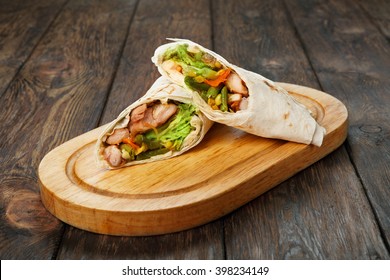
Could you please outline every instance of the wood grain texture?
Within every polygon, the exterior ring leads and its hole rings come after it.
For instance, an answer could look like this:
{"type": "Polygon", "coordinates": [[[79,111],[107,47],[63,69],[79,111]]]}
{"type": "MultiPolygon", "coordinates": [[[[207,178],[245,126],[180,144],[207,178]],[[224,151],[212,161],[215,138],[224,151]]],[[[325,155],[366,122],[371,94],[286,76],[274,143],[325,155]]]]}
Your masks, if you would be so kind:
{"type": "Polygon", "coordinates": [[[4,108],[0,117],[2,136],[0,151],[2,156],[0,181],[1,213],[0,237],[1,241],[0,255],[2,259],[51,259],[55,255],[62,233],[62,224],[45,210],[39,199],[38,182],[36,171],[40,160],[48,151],[66,140],[95,127],[99,119],[124,40],[134,2],[124,1],[86,1],[72,1],[68,3],[34,51],[7,91],[1,97],[0,102],[4,108]]]}
{"type": "Polygon", "coordinates": [[[390,2],[386,0],[371,0],[373,1],[360,0],[359,3],[361,6],[367,13],[371,20],[379,29],[384,35],[387,39],[389,42],[390,38],[390,2]]]}
{"type": "Polygon", "coordinates": [[[216,1],[88,0],[74,1],[42,1],[0,0],[0,130],[0,253],[0,259],[247,259],[341,259],[389,258],[389,134],[388,106],[389,102],[389,35],[388,30],[389,0],[364,1],[342,0],[338,1],[292,0],[262,1],[236,0],[216,1]],[[215,50],[236,64],[260,73],[272,79],[322,89],[342,100],[349,109],[351,124],[346,145],[255,200],[222,219],[191,230],[153,237],[117,237],[95,234],[63,225],[42,206],[38,191],[37,166],[45,153],[65,141],[111,120],[117,113],[144,93],[158,75],[150,60],[154,48],[165,41],[164,37],[182,37],[191,39],[215,50]]]}
{"type": "Polygon", "coordinates": [[[312,1],[308,3],[304,1],[287,1],[289,10],[294,16],[293,20],[304,43],[315,70],[324,89],[344,101],[350,113],[350,128],[348,136],[348,151],[359,175],[379,223],[381,232],[389,249],[390,245],[390,218],[388,214],[390,210],[388,199],[390,195],[390,150],[390,116],[389,112],[390,96],[390,82],[389,77],[390,51],[388,42],[358,5],[351,1],[312,1]],[[316,51],[321,47],[321,52],[316,51]]]}
{"type": "Polygon", "coordinates": [[[44,157],[39,167],[42,200],[47,209],[62,221],[82,229],[103,234],[139,236],[163,234],[180,231],[198,226],[217,219],[260,195],[331,152],[345,141],[347,130],[347,112],[344,105],[336,99],[324,93],[309,88],[286,84],[282,85],[316,115],[318,121],[327,131],[321,147],[268,139],[254,136],[236,129],[216,124],[199,146],[180,156],[166,160],[114,170],[109,170],[96,166],[95,151],[95,143],[104,126],[77,137],[54,149],[44,157]],[[202,165],[195,177],[193,170],[202,165]]]}
{"type": "Polygon", "coordinates": [[[224,253],[223,243],[223,232],[219,220],[200,227],[186,231],[158,236],[140,237],[124,237],[96,234],[88,232],[71,227],[66,230],[64,238],[66,244],[60,248],[58,257],[62,259],[116,259],[125,260],[129,259],[140,260],[177,260],[188,259],[186,260],[199,259],[224,259],[224,253]]]}
{"type": "Polygon", "coordinates": [[[20,0],[12,1],[2,0],[0,3],[0,96],[2,95],[9,84],[30,54],[42,36],[63,6],[66,0],[58,1],[53,0],[49,1],[26,1],[20,0]]]}
{"type": "MultiPolygon", "coordinates": [[[[121,110],[142,96],[159,75],[150,59],[156,47],[166,42],[165,38],[174,37],[183,37],[192,39],[207,46],[211,46],[211,20],[208,1],[182,1],[178,0],[172,1],[155,1],[147,0],[139,2],[136,12],[131,24],[124,51],[100,124],[104,124],[114,119],[121,110]]],[[[120,257],[128,259],[147,259],[151,258],[160,259],[220,259],[224,257],[222,221],[218,221],[204,226],[196,230],[191,230],[166,236],[160,236],[145,238],[126,237],[121,239],[110,236],[103,237],[85,232],[81,237],[76,231],[66,232],[58,258],[82,258],[93,259],[97,258],[108,259],[113,258],[113,250],[87,252],[83,245],[90,240],[101,242],[101,248],[107,247],[113,248],[121,247],[120,257]],[[150,246],[154,244],[159,244],[156,249],[150,246]]]]}
{"type": "Polygon", "coordinates": [[[160,1],[144,0],[139,3],[134,19],[131,24],[128,37],[118,71],[103,115],[100,124],[104,124],[109,122],[116,118],[119,113],[130,104],[145,94],[145,93],[160,75],[151,60],[156,48],[160,45],[168,42],[165,38],[188,38],[209,46],[211,45],[211,21],[210,17],[209,4],[207,0],[195,1],[166,0],[160,1]]]}
{"type": "Polygon", "coordinates": [[[379,230],[363,191],[357,191],[355,186],[360,184],[351,165],[346,165],[343,159],[348,156],[344,147],[315,164],[251,203],[230,217],[231,222],[226,223],[226,232],[241,232],[240,237],[232,236],[227,252],[227,256],[232,256],[237,259],[372,259],[388,259],[389,257],[379,233],[379,230]]]}
{"type": "MultiPolygon", "coordinates": [[[[340,259],[352,257],[350,248],[354,248],[353,255],[357,258],[387,258],[388,254],[380,236],[380,232],[370,212],[361,212],[360,208],[370,210],[362,188],[350,162],[345,149],[341,148],[323,160],[275,188],[248,205],[233,213],[225,222],[225,236],[227,259],[340,259]],[[350,172],[346,173],[335,164],[324,165],[326,161],[336,162],[345,166],[350,172]],[[364,217],[357,220],[348,213],[360,212],[364,217]],[[350,186],[349,195],[345,197],[339,195],[346,192],[345,186],[350,186]],[[333,181],[334,176],[340,179],[337,184],[333,181]],[[320,173],[313,177],[312,172],[320,173]]],[[[230,58],[232,62],[276,80],[298,80],[318,87],[317,80],[311,69],[311,62],[306,57],[305,51],[290,20],[297,15],[291,12],[291,18],[282,1],[245,1],[233,2],[218,1],[212,10],[221,11],[215,15],[215,50],[230,58]],[[237,33],[241,34],[240,41],[233,41],[231,47],[223,43],[226,38],[232,38],[237,33]],[[229,16],[229,22],[224,21],[229,16]]],[[[312,36],[311,22],[302,24],[312,36]]],[[[319,45],[315,50],[320,54],[323,50],[319,45]]]]}
{"type": "Polygon", "coordinates": [[[212,1],[214,24],[214,45],[217,52],[231,62],[248,70],[256,72],[274,81],[296,84],[313,88],[320,90],[316,77],[297,37],[294,28],[289,21],[285,9],[280,1],[256,1],[247,0],[236,3],[233,1],[212,1]],[[239,35],[238,40],[233,40],[238,33],[239,35]]]}

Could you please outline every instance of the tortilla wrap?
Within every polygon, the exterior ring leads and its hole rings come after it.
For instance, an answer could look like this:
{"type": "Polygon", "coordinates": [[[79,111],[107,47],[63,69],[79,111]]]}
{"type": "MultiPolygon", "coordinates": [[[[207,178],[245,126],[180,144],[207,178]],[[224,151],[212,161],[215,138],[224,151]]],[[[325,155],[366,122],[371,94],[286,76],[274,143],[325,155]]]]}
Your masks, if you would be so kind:
{"type": "Polygon", "coordinates": [[[108,137],[113,134],[116,129],[127,128],[130,121],[131,112],[136,108],[144,104],[152,104],[157,102],[161,102],[161,104],[168,104],[168,101],[178,103],[193,104],[192,97],[187,90],[173,83],[164,77],[159,77],[145,95],[122,111],[117,118],[110,123],[101,134],[96,143],[96,148],[95,148],[98,165],[110,169],[115,169],[133,165],[156,161],[170,158],[181,154],[196,146],[203,138],[213,123],[198,109],[195,110],[195,114],[191,116],[190,124],[193,128],[185,138],[183,141],[179,150],[170,150],[163,154],[156,155],[146,159],[139,160],[135,159],[130,161],[122,162],[121,166],[111,166],[104,156],[104,151],[107,146],[109,146],[106,142],[108,137]]]}
{"type": "Polygon", "coordinates": [[[159,72],[173,82],[191,91],[194,102],[207,117],[213,121],[240,129],[252,134],[268,138],[275,138],[307,144],[313,144],[317,146],[321,146],[326,130],[315,121],[308,109],[298,102],[282,88],[278,86],[272,81],[256,73],[241,68],[230,63],[221,56],[216,53],[189,40],[177,39],[171,39],[173,42],[162,45],[156,49],[151,61],[157,66],[159,72]],[[184,75],[178,71],[168,71],[163,68],[164,54],[169,50],[182,44],[187,44],[189,49],[199,49],[203,52],[212,56],[225,68],[229,68],[241,78],[248,90],[248,96],[245,101],[247,106],[235,112],[216,110],[212,109],[208,103],[202,98],[198,92],[188,87],[184,80],[184,75]]]}

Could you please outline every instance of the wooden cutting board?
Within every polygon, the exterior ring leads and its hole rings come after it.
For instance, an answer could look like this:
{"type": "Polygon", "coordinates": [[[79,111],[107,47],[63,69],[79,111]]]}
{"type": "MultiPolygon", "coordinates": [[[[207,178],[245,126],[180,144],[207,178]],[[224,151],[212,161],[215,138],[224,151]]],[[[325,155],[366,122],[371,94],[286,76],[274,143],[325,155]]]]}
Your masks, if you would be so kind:
{"type": "Polygon", "coordinates": [[[115,170],[97,168],[94,155],[94,144],[104,125],[77,137],[55,148],[44,157],[39,166],[39,173],[41,197],[45,206],[51,213],[64,222],[79,228],[97,233],[128,236],[155,235],[185,230],[214,220],[230,212],[262,194],[333,151],[343,143],[347,134],[347,111],[344,105],[338,100],[324,92],[301,86],[279,83],[292,95],[311,110],[320,124],[326,128],[327,134],[321,147],[259,137],[219,124],[215,124],[200,144],[183,155],[171,159],[115,170]]]}

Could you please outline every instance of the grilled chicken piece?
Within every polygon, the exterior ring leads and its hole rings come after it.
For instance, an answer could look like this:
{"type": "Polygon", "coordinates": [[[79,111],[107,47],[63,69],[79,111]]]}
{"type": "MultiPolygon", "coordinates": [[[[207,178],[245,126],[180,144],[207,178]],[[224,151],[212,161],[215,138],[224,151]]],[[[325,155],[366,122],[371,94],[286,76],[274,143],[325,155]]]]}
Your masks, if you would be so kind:
{"type": "Polygon", "coordinates": [[[182,72],[182,70],[179,64],[178,64],[172,60],[167,60],[163,62],[161,67],[165,70],[172,79],[177,82],[183,82],[184,84],[184,76],[182,72]]]}
{"type": "Polygon", "coordinates": [[[117,146],[115,145],[110,145],[104,149],[104,157],[108,162],[111,166],[116,167],[120,166],[124,161],[121,156],[121,152],[117,146]]]}
{"type": "Polygon", "coordinates": [[[132,122],[136,122],[144,118],[145,112],[147,108],[147,105],[145,104],[143,104],[139,106],[132,110],[131,114],[131,118],[130,118],[132,122]]]}
{"type": "Polygon", "coordinates": [[[247,98],[243,98],[240,103],[239,106],[239,110],[244,110],[248,108],[248,100],[247,98]]]}
{"type": "Polygon", "coordinates": [[[107,138],[106,143],[110,145],[116,145],[122,142],[123,139],[128,138],[129,138],[130,134],[128,129],[126,128],[121,128],[119,129],[115,129],[112,135],[111,135],[107,138]]]}
{"type": "Polygon", "coordinates": [[[244,96],[248,96],[248,90],[239,76],[235,73],[231,73],[227,78],[226,83],[227,86],[230,91],[236,93],[242,94],[244,96]]]}
{"type": "Polygon", "coordinates": [[[129,125],[130,132],[132,136],[136,136],[138,133],[142,133],[153,128],[155,128],[165,123],[169,118],[175,114],[177,110],[177,106],[174,104],[156,104],[150,107],[145,110],[143,118],[135,121],[131,117],[129,125]]]}

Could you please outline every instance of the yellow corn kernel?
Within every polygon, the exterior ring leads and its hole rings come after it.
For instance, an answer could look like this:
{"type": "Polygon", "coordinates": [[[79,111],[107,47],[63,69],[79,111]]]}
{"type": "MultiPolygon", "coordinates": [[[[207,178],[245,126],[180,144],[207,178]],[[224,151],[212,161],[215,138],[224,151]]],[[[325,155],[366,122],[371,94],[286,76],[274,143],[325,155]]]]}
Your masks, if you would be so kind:
{"type": "Polygon", "coordinates": [[[146,144],[144,143],[142,143],[142,146],[135,151],[135,155],[137,155],[143,152],[144,150],[145,152],[148,148],[146,144]]]}
{"type": "Polygon", "coordinates": [[[222,75],[225,71],[225,69],[220,69],[217,73],[218,76],[222,75]]]}
{"type": "Polygon", "coordinates": [[[196,72],[192,70],[187,71],[186,74],[185,72],[186,76],[192,77],[196,77],[196,72]]]}
{"type": "Polygon", "coordinates": [[[215,105],[219,106],[219,104],[220,106],[222,102],[222,98],[221,94],[218,94],[216,98],[215,99],[215,105]]]}
{"type": "Polygon", "coordinates": [[[198,83],[200,83],[204,82],[205,79],[201,76],[197,76],[193,79],[198,83]]]}
{"type": "Polygon", "coordinates": [[[170,148],[171,148],[173,144],[171,141],[167,141],[169,142],[164,143],[164,146],[169,149],[170,148]]]}
{"type": "Polygon", "coordinates": [[[213,106],[215,104],[215,100],[211,98],[209,98],[208,101],[208,105],[213,106]]]}

